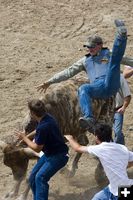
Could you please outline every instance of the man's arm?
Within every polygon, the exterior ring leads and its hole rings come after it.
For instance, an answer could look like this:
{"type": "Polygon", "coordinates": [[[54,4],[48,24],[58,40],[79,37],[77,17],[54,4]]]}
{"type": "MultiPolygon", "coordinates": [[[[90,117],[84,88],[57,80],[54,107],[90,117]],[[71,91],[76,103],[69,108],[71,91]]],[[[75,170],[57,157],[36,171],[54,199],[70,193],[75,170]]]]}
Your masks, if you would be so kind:
{"type": "Polygon", "coordinates": [[[123,104],[124,110],[127,108],[130,103],[131,99],[131,95],[127,96],[124,98],[124,103],[123,104]]]}
{"type": "MultiPolygon", "coordinates": [[[[129,57],[124,55],[121,61],[121,64],[129,66],[132,68],[133,66],[133,57],[129,57]]],[[[110,50],[110,54],[112,54],[112,50],[110,50]]]]}
{"type": "Polygon", "coordinates": [[[40,84],[40,85],[36,87],[39,92],[39,89],[42,93],[42,91],[45,92],[50,85],[56,83],[60,83],[58,82],[64,81],[74,76],[80,72],[84,70],[85,70],[84,65],[85,57],[84,57],[78,61],[68,68],[56,74],[51,78],[42,84],[40,84]]]}
{"type": "Polygon", "coordinates": [[[69,142],[71,147],[77,152],[81,153],[88,152],[87,150],[87,146],[83,146],[81,145],[75,140],[74,139],[71,135],[65,135],[65,137],[69,142]]]}
{"type": "Polygon", "coordinates": [[[25,133],[18,131],[14,132],[17,133],[15,134],[29,146],[27,147],[31,147],[30,148],[38,153],[42,150],[43,146],[44,145],[38,145],[34,142],[29,139],[26,135],[25,133]]]}
{"type": "MultiPolygon", "coordinates": [[[[123,103],[122,107],[117,110],[117,112],[122,113],[123,114],[130,103],[131,99],[131,92],[127,82],[123,75],[121,75],[121,88],[120,86],[121,90],[117,93],[120,93],[119,95],[121,96],[122,95],[123,99],[123,103]],[[122,92],[122,94],[121,93],[122,92]]],[[[118,99],[119,102],[118,98],[117,100],[117,95],[116,98],[116,103],[118,99]]]]}
{"type": "MultiPolygon", "coordinates": [[[[32,139],[34,138],[36,131],[35,130],[33,131],[25,136],[27,136],[27,138],[32,139]]],[[[20,140],[17,145],[18,146],[20,145],[25,141],[21,140],[20,140]]]]}
{"type": "Polygon", "coordinates": [[[123,73],[124,77],[126,78],[130,78],[133,74],[133,67],[125,66],[123,73]]]}
{"type": "Polygon", "coordinates": [[[133,64],[133,58],[131,57],[123,56],[121,63],[121,64],[129,66],[131,66],[132,68],[133,64]]]}
{"type": "Polygon", "coordinates": [[[131,99],[131,95],[130,95],[126,97],[125,96],[123,106],[116,111],[123,114],[130,103],[131,99]]]}

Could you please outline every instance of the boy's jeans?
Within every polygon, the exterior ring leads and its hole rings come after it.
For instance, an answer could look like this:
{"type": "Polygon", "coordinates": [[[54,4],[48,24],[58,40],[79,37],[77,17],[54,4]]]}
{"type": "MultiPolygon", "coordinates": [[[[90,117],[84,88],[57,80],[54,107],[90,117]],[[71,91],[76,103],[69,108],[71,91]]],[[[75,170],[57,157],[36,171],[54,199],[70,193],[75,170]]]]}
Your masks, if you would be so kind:
{"type": "Polygon", "coordinates": [[[53,175],[59,170],[63,167],[65,166],[68,161],[68,155],[65,154],[67,153],[61,153],[59,154],[54,155],[47,157],[46,158],[45,154],[39,159],[37,163],[34,167],[29,178],[30,187],[31,187],[33,194],[34,200],[48,200],[48,195],[49,187],[48,182],[53,175]]]}
{"type": "Polygon", "coordinates": [[[116,36],[114,43],[111,57],[109,65],[109,70],[106,77],[99,78],[94,81],[93,83],[89,84],[84,84],[80,86],[78,91],[79,101],[82,113],[85,118],[93,117],[92,108],[92,98],[97,98],[106,99],[116,94],[120,86],[120,63],[124,54],[126,46],[127,38],[125,37],[116,36]]]}
{"type": "Polygon", "coordinates": [[[108,187],[105,187],[105,188],[96,194],[92,199],[93,200],[118,200],[118,197],[113,195],[110,191],[108,187]]]}
{"type": "Polygon", "coordinates": [[[122,130],[123,124],[123,116],[124,118],[123,114],[116,112],[114,116],[114,123],[113,128],[115,135],[114,142],[121,144],[125,145],[123,144],[125,144],[124,137],[122,130]]]}

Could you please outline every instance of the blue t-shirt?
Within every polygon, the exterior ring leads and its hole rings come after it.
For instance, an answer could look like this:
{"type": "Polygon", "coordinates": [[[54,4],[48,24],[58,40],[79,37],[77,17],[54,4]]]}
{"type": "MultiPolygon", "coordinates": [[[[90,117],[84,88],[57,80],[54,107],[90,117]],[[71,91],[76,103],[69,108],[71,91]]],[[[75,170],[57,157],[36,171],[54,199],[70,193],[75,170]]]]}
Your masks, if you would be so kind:
{"type": "Polygon", "coordinates": [[[36,129],[35,139],[35,143],[39,145],[44,145],[43,149],[42,150],[45,154],[46,156],[50,155],[54,155],[58,153],[68,153],[68,148],[64,141],[64,139],[61,133],[58,125],[56,121],[51,115],[47,114],[42,118],[42,119],[38,125],[36,129]]]}

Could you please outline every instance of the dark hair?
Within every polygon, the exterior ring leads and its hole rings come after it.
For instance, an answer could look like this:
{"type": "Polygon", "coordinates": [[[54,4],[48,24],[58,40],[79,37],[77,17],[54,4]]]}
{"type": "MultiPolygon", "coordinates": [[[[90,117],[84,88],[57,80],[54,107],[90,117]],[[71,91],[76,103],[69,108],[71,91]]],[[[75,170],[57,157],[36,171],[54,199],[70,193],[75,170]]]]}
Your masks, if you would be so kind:
{"type": "Polygon", "coordinates": [[[102,142],[108,142],[112,141],[112,129],[109,125],[105,124],[98,124],[100,125],[96,125],[94,133],[94,135],[98,137],[98,139],[102,142]]]}
{"type": "Polygon", "coordinates": [[[46,113],[45,106],[43,102],[41,100],[37,99],[34,99],[28,102],[28,107],[30,110],[31,111],[38,117],[43,117],[46,113]]]}

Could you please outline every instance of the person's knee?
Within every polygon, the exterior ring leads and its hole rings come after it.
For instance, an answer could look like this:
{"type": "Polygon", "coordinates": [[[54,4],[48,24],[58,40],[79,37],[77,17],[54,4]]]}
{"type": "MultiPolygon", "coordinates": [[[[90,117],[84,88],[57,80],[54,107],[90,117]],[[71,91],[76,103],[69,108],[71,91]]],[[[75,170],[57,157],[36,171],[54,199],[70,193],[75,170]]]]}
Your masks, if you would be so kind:
{"type": "Polygon", "coordinates": [[[49,180],[48,175],[47,177],[44,173],[43,175],[39,173],[37,173],[35,179],[36,184],[39,183],[44,182],[42,183],[47,183],[49,180]]]}
{"type": "Polygon", "coordinates": [[[114,130],[114,132],[116,136],[120,136],[121,134],[121,129],[120,131],[119,127],[115,127],[114,130]]]}
{"type": "Polygon", "coordinates": [[[118,125],[114,127],[114,132],[117,137],[121,137],[122,135],[122,129],[121,125],[118,125]]]}
{"type": "Polygon", "coordinates": [[[85,84],[81,85],[78,89],[78,95],[81,95],[85,93],[89,93],[90,89],[89,84],[85,84]]]}

